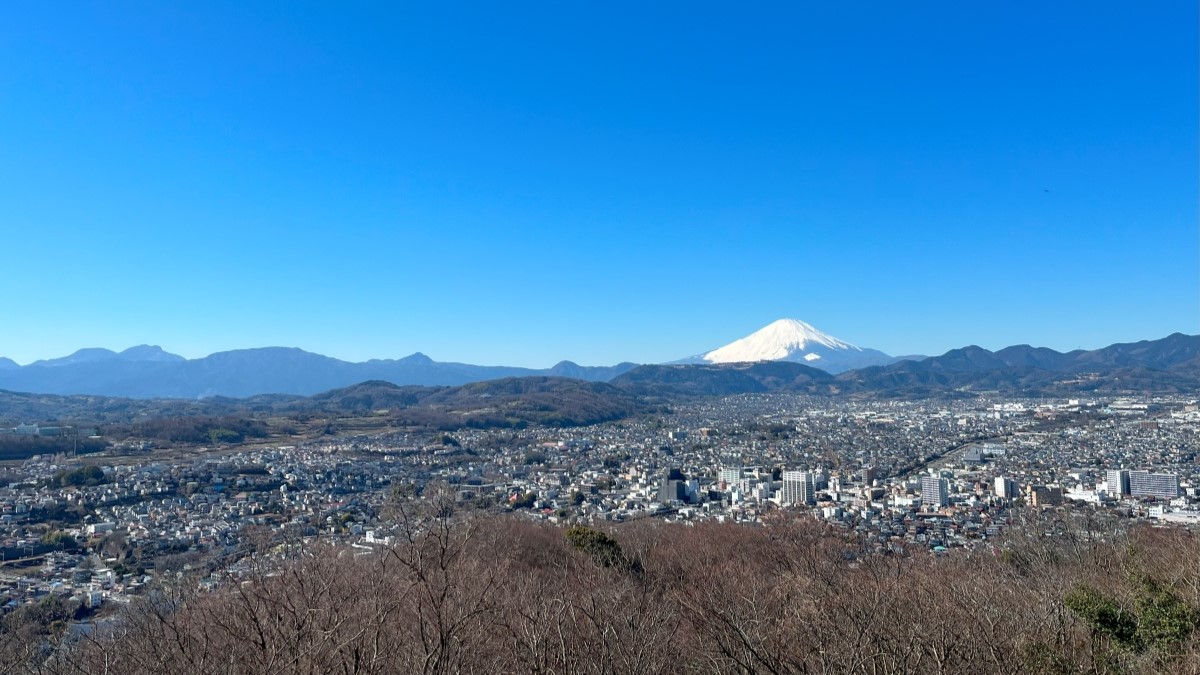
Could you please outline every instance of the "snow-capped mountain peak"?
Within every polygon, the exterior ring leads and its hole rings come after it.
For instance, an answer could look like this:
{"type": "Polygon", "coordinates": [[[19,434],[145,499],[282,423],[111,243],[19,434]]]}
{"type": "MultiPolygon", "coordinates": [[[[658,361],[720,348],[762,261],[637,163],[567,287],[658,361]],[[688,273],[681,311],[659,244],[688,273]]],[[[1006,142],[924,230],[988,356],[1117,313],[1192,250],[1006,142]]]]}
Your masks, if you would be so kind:
{"type": "Polygon", "coordinates": [[[881,365],[895,361],[893,357],[873,349],[864,349],[829,335],[803,321],[785,318],[776,321],[753,333],[722,347],[682,361],[682,363],[728,363],[782,360],[799,362],[835,373],[871,365],[881,365]]]}
{"type": "Polygon", "coordinates": [[[822,357],[810,349],[818,347],[842,351],[863,351],[858,347],[828,335],[805,322],[794,319],[780,319],[746,337],[703,355],[704,360],[713,363],[744,362],[787,359],[794,356],[811,362],[822,357]],[[803,356],[800,352],[810,352],[803,356]]]}

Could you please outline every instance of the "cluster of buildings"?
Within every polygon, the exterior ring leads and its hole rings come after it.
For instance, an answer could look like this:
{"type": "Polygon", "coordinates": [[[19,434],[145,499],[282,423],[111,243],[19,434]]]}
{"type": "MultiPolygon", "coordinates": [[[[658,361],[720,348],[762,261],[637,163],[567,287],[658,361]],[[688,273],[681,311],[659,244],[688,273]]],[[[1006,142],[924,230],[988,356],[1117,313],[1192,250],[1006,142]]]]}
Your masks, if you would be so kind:
{"type": "Polygon", "coordinates": [[[393,530],[386,509],[398,491],[418,495],[433,487],[450,492],[464,509],[512,510],[521,517],[556,522],[605,523],[651,517],[684,524],[708,520],[752,524],[785,510],[797,510],[875,541],[879,547],[913,543],[937,550],[974,545],[999,535],[1018,508],[1097,508],[1164,522],[1194,523],[1200,502],[1200,409],[1186,398],[1109,401],[952,400],[856,401],[774,394],[708,399],[677,406],[670,415],[570,429],[466,430],[445,434],[423,430],[327,439],[264,448],[82,459],[45,456],[0,468],[0,607],[12,608],[54,592],[89,603],[124,599],[156,576],[185,567],[211,569],[237,564],[265,538],[333,536],[364,547],[387,542],[393,530]],[[64,487],[53,478],[83,460],[100,466],[105,479],[97,485],[64,487]]]}
{"type": "Polygon", "coordinates": [[[98,604],[104,599],[125,600],[166,567],[207,564],[214,559],[235,560],[250,550],[245,535],[256,529],[293,531],[297,536],[311,536],[323,532],[361,536],[372,519],[388,482],[377,462],[335,456],[332,452],[281,448],[206,457],[185,463],[162,461],[102,464],[106,482],[92,486],[57,486],[52,479],[64,469],[55,458],[37,457],[7,475],[21,479],[0,489],[0,607],[13,607],[54,594],[79,598],[98,604]]]}
{"type": "Polygon", "coordinates": [[[0,428],[0,436],[37,437],[58,437],[68,433],[73,433],[74,429],[70,427],[65,428],[60,426],[44,426],[34,423],[23,423],[12,427],[0,428]]]}

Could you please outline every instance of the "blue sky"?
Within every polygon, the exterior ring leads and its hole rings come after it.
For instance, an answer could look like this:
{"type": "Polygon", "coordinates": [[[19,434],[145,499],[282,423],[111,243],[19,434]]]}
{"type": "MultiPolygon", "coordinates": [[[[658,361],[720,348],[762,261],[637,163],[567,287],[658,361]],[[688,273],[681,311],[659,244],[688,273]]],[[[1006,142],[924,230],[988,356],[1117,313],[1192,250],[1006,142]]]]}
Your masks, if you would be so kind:
{"type": "Polygon", "coordinates": [[[848,341],[896,354],[937,353],[970,343],[995,348],[1021,342],[1066,349],[1200,332],[1200,240],[1197,222],[1197,9],[1192,3],[423,3],[258,3],[209,1],[182,8],[160,3],[8,3],[0,12],[0,353],[23,363],[85,347],[153,343],[191,358],[230,348],[286,344],[352,360],[425,352],[436,359],[546,367],[565,357],[587,364],[671,360],[719,346],[781,317],[797,317],[848,341]]]}

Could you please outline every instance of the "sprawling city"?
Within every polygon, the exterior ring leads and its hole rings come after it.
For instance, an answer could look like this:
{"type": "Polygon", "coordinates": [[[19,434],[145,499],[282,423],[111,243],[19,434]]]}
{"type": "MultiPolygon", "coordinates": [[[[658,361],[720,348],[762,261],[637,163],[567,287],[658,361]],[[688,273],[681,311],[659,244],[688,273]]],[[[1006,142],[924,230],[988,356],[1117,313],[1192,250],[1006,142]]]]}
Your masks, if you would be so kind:
{"type": "MultiPolygon", "coordinates": [[[[560,525],[597,525],[650,517],[682,527],[705,521],[755,524],[780,511],[864,535],[876,547],[917,546],[941,553],[956,548],[995,549],[1014,509],[1095,513],[1145,522],[1200,527],[1200,400],[1189,398],[929,401],[873,403],[839,402],[787,395],[742,395],[682,404],[668,415],[567,429],[475,430],[446,433],[393,432],[273,445],[150,449],[130,446],[91,457],[41,455],[4,467],[1,500],[6,587],[9,609],[52,593],[85,599],[91,605],[127,601],[167,565],[217,562],[211,577],[214,584],[252,550],[256,536],[326,538],[359,547],[388,546],[399,526],[382,514],[398,490],[445,490],[461,508],[489,511],[560,525]]],[[[57,433],[31,425],[2,431],[9,434],[57,433]]]]}
{"type": "Polygon", "coordinates": [[[675,675],[974,675],[1200,675],[1200,6],[1196,2],[814,3],[445,3],[81,2],[0,4],[0,633],[0,675],[675,675]]]}
{"type": "MultiPolygon", "coordinates": [[[[393,554],[422,535],[399,510],[440,503],[457,523],[515,520],[559,531],[621,534],[633,528],[667,528],[683,538],[707,525],[771,531],[782,523],[803,523],[871,557],[994,558],[1021,550],[1010,530],[1025,533],[1031,519],[1069,529],[1083,522],[1112,536],[1140,528],[1169,528],[1195,537],[1200,528],[1200,400],[1190,395],[1027,397],[984,395],[877,400],[773,392],[679,398],[666,409],[592,425],[438,429],[415,425],[372,432],[326,433],[335,420],[321,420],[320,435],[274,434],[238,442],[214,432],[207,444],[128,437],[94,452],[79,452],[80,433],[95,442],[102,430],[23,423],[0,430],[0,440],[15,446],[38,439],[62,450],[5,462],[0,469],[0,599],[10,619],[48,605],[70,609],[70,633],[104,634],[166,585],[209,594],[227,592],[262,572],[294,566],[297,551],[344,550],[365,559],[393,554]]],[[[390,416],[389,410],[367,410],[366,421],[390,416]]]]}

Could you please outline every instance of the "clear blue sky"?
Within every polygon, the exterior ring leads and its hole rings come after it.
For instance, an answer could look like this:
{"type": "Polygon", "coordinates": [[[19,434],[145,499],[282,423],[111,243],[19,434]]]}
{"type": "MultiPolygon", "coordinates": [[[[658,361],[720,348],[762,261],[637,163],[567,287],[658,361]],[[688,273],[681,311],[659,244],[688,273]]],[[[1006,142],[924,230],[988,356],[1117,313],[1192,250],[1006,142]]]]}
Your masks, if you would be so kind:
{"type": "Polygon", "coordinates": [[[719,346],[780,317],[797,317],[848,341],[896,354],[937,353],[973,342],[992,349],[1020,342],[1066,349],[1200,332],[1200,244],[1197,221],[1197,11],[1195,2],[507,3],[259,3],[206,1],[194,3],[7,3],[0,12],[0,353],[23,363],[85,347],[153,343],[190,357],[243,346],[289,345],[353,360],[425,352],[436,359],[545,367],[565,357],[587,364],[675,359],[719,346]]]}

